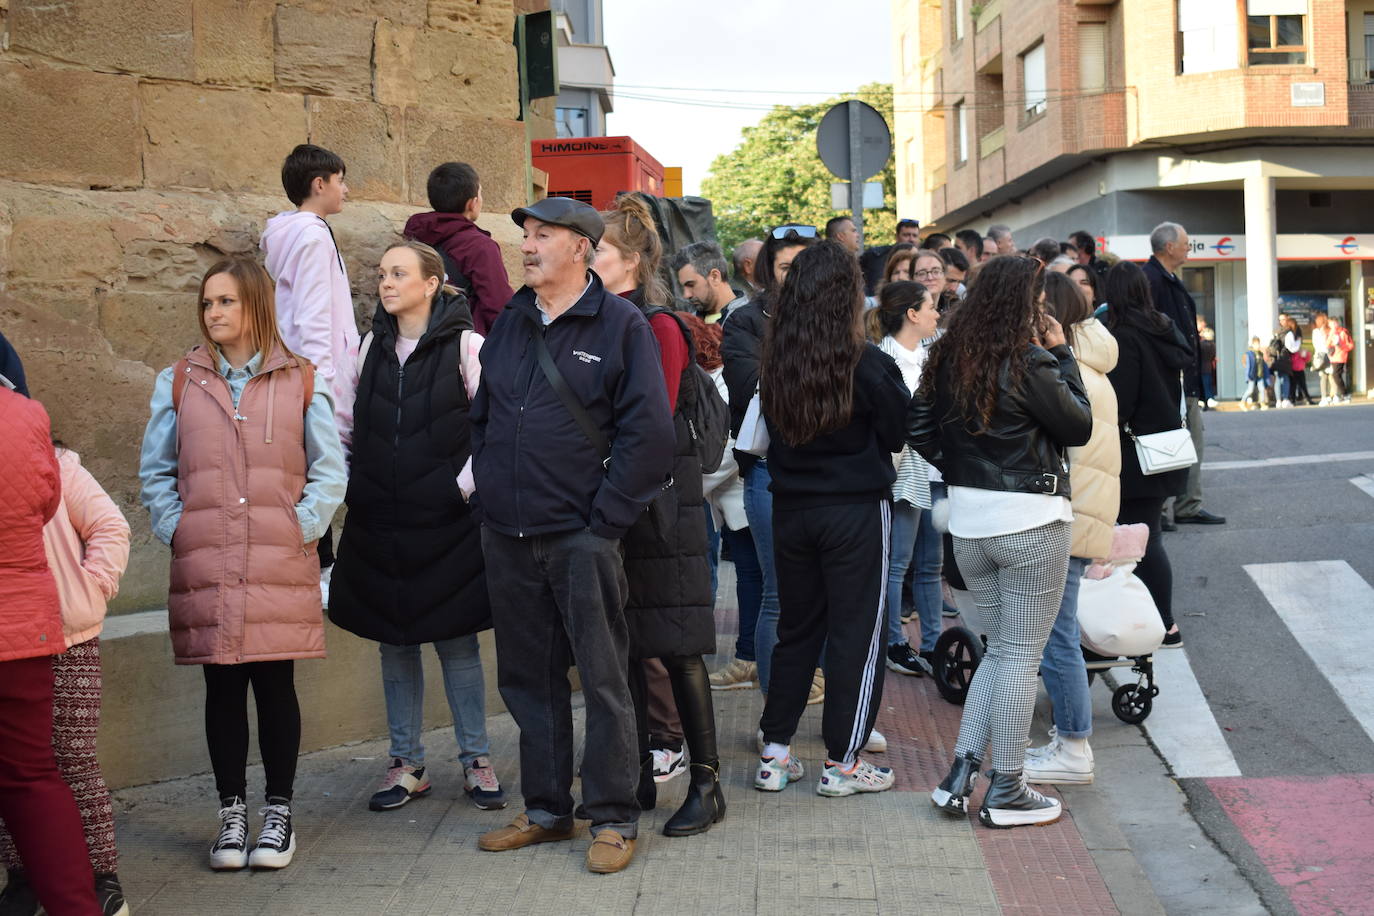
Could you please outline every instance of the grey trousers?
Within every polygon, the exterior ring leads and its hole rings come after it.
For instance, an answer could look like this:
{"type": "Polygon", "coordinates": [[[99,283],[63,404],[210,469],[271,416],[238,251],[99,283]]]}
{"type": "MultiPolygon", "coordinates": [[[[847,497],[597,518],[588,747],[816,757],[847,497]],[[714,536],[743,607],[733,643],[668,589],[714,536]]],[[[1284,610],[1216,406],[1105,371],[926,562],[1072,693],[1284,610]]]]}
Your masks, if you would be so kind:
{"type": "Polygon", "coordinates": [[[520,731],[521,789],[530,821],[549,829],[567,829],[573,826],[574,749],[569,666],[576,663],[585,700],[586,726],[582,772],[582,796],[593,834],[610,829],[629,839],[636,836],[640,810],[635,795],[639,774],[635,716],[628,685],[628,632],[624,609],[628,594],[619,541],[598,537],[585,529],[516,539],[483,527],[482,540],[496,641],[499,690],[520,731]]]}
{"type": "Polygon", "coordinates": [[[1202,507],[1201,467],[1204,455],[1204,435],[1202,413],[1198,398],[1186,397],[1187,424],[1199,460],[1188,469],[1186,490],[1175,498],[1173,514],[1175,518],[1196,515],[1202,507]]]}

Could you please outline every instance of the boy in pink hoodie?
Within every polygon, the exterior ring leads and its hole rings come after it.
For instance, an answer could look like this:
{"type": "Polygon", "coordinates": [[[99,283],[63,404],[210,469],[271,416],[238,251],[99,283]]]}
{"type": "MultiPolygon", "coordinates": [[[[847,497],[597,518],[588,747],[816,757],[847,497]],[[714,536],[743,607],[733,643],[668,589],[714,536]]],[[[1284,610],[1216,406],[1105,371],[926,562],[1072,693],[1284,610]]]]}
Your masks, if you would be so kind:
{"type": "Polygon", "coordinates": [[[285,211],[269,219],[260,242],[267,268],[274,280],[276,313],[282,339],[290,350],[310,360],[332,390],[336,422],[346,454],[350,446],[359,338],[350,288],[342,257],[326,217],[340,212],[347,197],[344,161],[331,151],[309,144],[300,144],[289,155],[282,166],[282,182],[287,195],[297,209],[285,211]]]}

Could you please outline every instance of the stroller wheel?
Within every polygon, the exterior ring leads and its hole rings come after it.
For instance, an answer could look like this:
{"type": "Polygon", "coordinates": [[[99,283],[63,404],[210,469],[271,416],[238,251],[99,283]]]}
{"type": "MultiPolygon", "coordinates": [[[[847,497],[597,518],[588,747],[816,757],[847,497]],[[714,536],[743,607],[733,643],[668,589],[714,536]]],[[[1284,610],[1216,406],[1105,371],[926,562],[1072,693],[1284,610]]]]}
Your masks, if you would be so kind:
{"type": "Polygon", "coordinates": [[[1112,696],[1112,710],[1119,719],[1129,724],[1137,724],[1143,721],[1151,714],[1154,691],[1136,684],[1130,683],[1119,686],[1112,696]]]}
{"type": "Polygon", "coordinates": [[[934,649],[934,676],[939,693],[949,702],[960,705],[964,703],[973,675],[981,661],[984,653],[983,641],[965,627],[953,627],[944,631],[938,639],[934,649]]]}

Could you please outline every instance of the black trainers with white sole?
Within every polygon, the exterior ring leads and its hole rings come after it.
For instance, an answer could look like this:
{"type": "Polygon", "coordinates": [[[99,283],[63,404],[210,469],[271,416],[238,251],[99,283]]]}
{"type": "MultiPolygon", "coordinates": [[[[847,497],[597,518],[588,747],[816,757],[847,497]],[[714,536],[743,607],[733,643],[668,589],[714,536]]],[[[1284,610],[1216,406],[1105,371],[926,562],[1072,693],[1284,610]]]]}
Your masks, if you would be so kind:
{"type": "Polygon", "coordinates": [[[1062,813],[1062,805],[1058,800],[1046,797],[1028,786],[1022,772],[1006,773],[991,771],[989,775],[989,786],[979,813],[979,819],[986,826],[996,828],[1008,828],[1020,826],[1046,825],[1057,821],[1062,813]]]}
{"type": "Polygon", "coordinates": [[[981,760],[971,754],[966,754],[956,757],[947,776],[931,794],[931,801],[934,806],[952,815],[961,816],[967,814],[969,797],[972,793],[981,765],[981,760]]]}
{"type": "Polygon", "coordinates": [[[221,822],[221,829],[210,853],[210,865],[213,870],[238,870],[247,866],[249,857],[247,849],[247,808],[242,798],[223,799],[218,815],[221,822]]]}
{"type": "Polygon", "coordinates": [[[289,800],[278,798],[268,798],[268,804],[258,812],[264,817],[263,825],[259,833],[257,842],[249,856],[249,866],[254,869],[279,869],[288,866],[292,861],[296,847],[296,839],[293,827],[289,800]]]}
{"type": "Polygon", "coordinates": [[[891,645],[888,649],[886,655],[886,668],[904,674],[919,677],[933,674],[933,669],[929,662],[914,650],[909,643],[891,645]]]}

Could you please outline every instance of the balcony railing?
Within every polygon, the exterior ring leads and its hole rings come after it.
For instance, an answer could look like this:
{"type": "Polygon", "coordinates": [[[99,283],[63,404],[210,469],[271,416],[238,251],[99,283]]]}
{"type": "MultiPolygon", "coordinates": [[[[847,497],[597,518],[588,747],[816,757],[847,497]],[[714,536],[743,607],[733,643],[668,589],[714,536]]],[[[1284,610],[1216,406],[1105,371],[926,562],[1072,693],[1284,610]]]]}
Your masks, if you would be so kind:
{"type": "Polygon", "coordinates": [[[1366,58],[1350,58],[1349,63],[1349,82],[1357,84],[1374,83],[1374,59],[1366,58]]]}

